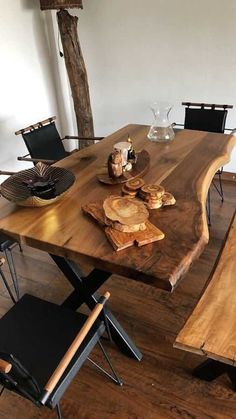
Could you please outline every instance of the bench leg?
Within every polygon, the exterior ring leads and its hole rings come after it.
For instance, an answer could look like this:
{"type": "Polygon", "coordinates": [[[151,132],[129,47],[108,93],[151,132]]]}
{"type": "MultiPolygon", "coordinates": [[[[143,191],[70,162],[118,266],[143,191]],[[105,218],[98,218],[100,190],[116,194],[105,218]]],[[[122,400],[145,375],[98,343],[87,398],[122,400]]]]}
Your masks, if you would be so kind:
{"type": "Polygon", "coordinates": [[[214,380],[221,375],[227,370],[227,366],[224,364],[220,362],[210,359],[208,359],[202,363],[193,370],[193,376],[210,382],[214,380]]]}
{"type": "Polygon", "coordinates": [[[232,366],[210,359],[208,359],[202,363],[197,367],[193,370],[193,376],[204,380],[209,382],[214,380],[220,376],[225,373],[227,373],[228,377],[229,377],[232,384],[232,388],[236,393],[236,368],[232,366]]]}

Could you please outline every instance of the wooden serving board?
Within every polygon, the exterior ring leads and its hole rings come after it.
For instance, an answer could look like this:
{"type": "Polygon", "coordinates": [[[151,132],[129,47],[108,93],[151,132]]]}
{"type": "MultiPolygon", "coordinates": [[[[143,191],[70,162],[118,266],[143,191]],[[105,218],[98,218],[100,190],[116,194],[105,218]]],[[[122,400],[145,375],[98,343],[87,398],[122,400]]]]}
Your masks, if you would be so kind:
{"type": "Polygon", "coordinates": [[[111,185],[120,184],[124,183],[131,179],[144,175],[148,170],[150,163],[150,157],[149,153],[145,150],[140,151],[142,152],[137,153],[137,161],[135,165],[134,163],[132,170],[130,171],[124,172],[124,174],[118,178],[110,178],[107,171],[103,174],[101,174],[97,175],[98,180],[103,183],[111,185]]]}
{"type": "Polygon", "coordinates": [[[161,240],[165,237],[164,233],[155,226],[149,221],[146,222],[146,230],[133,233],[126,233],[115,230],[107,224],[109,221],[107,222],[103,208],[103,201],[99,201],[93,203],[87,204],[82,207],[83,212],[89,215],[104,228],[105,233],[108,239],[115,250],[118,251],[125,249],[134,245],[136,245],[139,247],[157,241],[161,240]]]}

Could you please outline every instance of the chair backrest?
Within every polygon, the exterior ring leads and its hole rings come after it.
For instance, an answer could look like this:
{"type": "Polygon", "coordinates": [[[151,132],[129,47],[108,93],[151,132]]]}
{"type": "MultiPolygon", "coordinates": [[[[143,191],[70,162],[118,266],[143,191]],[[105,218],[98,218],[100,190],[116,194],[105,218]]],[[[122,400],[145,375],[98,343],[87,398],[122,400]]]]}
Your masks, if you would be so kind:
{"type": "Polygon", "coordinates": [[[185,115],[184,128],[187,129],[206,131],[211,132],[224,133],[227,115],[228,113],[227,109],[232,107],[232,105],[225,105],[205,104],[197,103],[183,102],[182,104],[186,106],[185,111],[185,115]],[[223,108],[221,109],[215,109],[217,108],[223,108]]]}
{"type": "Polygon", "coordinates": [[[54,160],[58,161],[66,157],[67,155],[54,121],[46,125],[42,125],[37,128],[32,128],[32,130],[28,132],[22,132],[22,136],[29,152],[32,158],[41,159],[54,160]]]}

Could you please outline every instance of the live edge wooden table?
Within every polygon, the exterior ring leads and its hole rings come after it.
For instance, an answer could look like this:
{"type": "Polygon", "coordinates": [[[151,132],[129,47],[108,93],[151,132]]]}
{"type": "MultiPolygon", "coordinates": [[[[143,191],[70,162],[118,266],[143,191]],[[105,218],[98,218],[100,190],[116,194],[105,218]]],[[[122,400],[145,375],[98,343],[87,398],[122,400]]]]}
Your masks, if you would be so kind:
{"type": "MultiPolygon", "coordinates": [[[[234,136],[181,129],[171,143],[154,143],[147,140],[148,126],[128,125],[98,143],[76,153],[55,164],[70,170],[76,175],[76,182],[63,199],[51,206],[39,208],[28,208],[18,207],[6,201],[0,216],[0,230],[25,244],[48,252],[75,289],[63,304],[76,310],[84,301],[91,309],[98,299],[98,289],[114,272],[171,292],[175,288],[194,260],[198,258],[208,241],[208,230],[205,204],[209,186],[217,169],[229,161],[231,151],[236,142],[234,136]],[[115,143],[127,139],[128,133],[132,139],[136,150],[146,149],[151,156],[150,167],[143,179],[148,183],[160,183],[175,196],[177,202],[175,206],[150,211],[150,221],[165,233],[165,238],[161,241],[138,248],[134,247],[118,252],[113,250],[103,231],[81,211],[81,206],[87,203],[103,199],[111,194],[120,194],[121,186],[104,185],[97,180],[97,174],[100,173],[115,143]],[[81,272],[80,265],[85,262],[94,267],[85,278],[81,272]]],[[[143,356],[111,312],[107,308],[106,315],[113,339],[122,351],[139,360],[143,356]]]]}

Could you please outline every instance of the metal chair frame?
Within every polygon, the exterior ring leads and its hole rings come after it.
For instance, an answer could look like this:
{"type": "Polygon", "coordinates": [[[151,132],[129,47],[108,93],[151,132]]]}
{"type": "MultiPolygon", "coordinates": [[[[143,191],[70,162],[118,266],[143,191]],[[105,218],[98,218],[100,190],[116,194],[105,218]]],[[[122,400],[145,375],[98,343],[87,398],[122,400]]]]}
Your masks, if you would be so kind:
{"type": "Polygon", "coordinates": [[[15,392],[24,397],[32,401],[38,407],[46,406],[52,409],[55,409],[58,419],[62,419],[62,414],[59,402],[68,385],[85,361],[87,360],[102,373],[118,385],[123,385],[122,381],[119,377],[113,366],[109,356],[101,342],[102,334],[106,331],[110,340],[111,335],[105,312],[106,309],[105,304],[110,295],[108,292],[101,297],[84,324],[80,330],[61,361],[43,389],[40,388],[35,380],[21,364],[18,360],[11,355],[1,353],[1,362],[7,359],[6,363],[10,370],[4,370],[2,364],[0,366],[0,374],[4,379],[4,383],[0,392],[0,397],[5,388],[15,392]],[[15,380],[9,373],[13,365],[18,367],[25,378],[31,382],[36,390],[35,396],[15,380]],[[90,358],[89,354],[97,342],[112,373],[110,373],[90,358]],[[72,366],[71,361],[74,357],[76,352],[92,327],[98,318],[100,321],[100,325],[83,348],[78,358],[75,359],[72,366]],[[70,364],[70,369],[66,370],[70,364]]]}
{"type": "MultiPolygon", "coordinates": [[[[29,133],[46,126],[51,124],[52,123],[56,120],[56,116],[54,116],[39,122],[31,125],[25,128],[19,130],[15,132],[15,135],[21,135],[29,133]]],[[[56,160],[43,159],[30,157],[30,152],[25,155],[17,158],[20,162],[21,161],[33,162],[35,164],[39,162],[39,161],[46,164],[52,164],[56,162],[56,160]]],[[[67,135],[63,138],[61,138],[62,143],[65,140],[72,139],[76,139],[78,142],[78,146],[79,148],[79,143],[81,140],[92,141],[99,141],[103,139],[105,137],[91,137],[71,136],[67,135]]],[[[79,150],[78,149],[74,149],[71,153],[72,153],[79,150]]]]}
{"type": "Polygon", "coordinates": [[[15,298],[12,293],[10,287],[10,286],[6,278],[6,277],[1,270],[0,274],[6,287],[8,291],[9,295],[13,302],[15,302],[20,299],[20,294],[18,280],[14,260],[12,253],[12,249],[16,247],[17,246],[19,246],[20,251],[22,252],[22,250],[21,246],[18,242],[14,242],[4,250],[3,249],[3,253],[7,261],[12,281],[14,289],[15,294],[15,298]]]}

